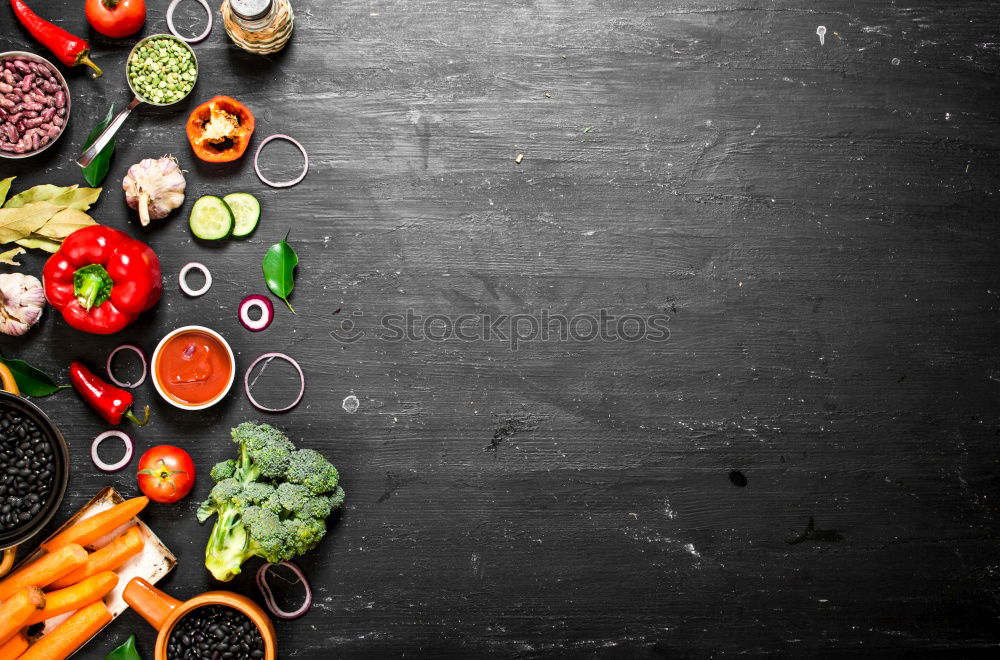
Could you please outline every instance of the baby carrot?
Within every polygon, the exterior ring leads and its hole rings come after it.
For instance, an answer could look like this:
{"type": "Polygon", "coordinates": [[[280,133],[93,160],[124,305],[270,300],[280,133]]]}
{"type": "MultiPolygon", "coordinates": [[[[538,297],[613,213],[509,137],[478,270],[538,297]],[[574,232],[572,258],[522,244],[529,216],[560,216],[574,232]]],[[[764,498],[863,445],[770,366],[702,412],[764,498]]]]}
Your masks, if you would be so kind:
{"type": "Polygon", "coordinates": [[[45,606],[41,609],[31,613],[24,625],[31,625],[65,613],[79,609],[102,598],[117,586],[119,579],[116,573],[110,571],[106,571],[87,578],[72,586],[47,593],[45,597],[45,606]]]}
{"type": "Polygon", "coordinates": [[[122,525],[142,511],[148,503],[148,498],[144,496],[130,499],[74,524],[41,545],[44,549],[51,552],[71,543],[85,546],[105,535],[122,525]]]}
{"type": "Polygon", "coordinates": [[[0,581],[0,601],[10,598],[17,591],[27,586],[44,587],[75,570],[86,562],[88,554],[79,544],[69,544],[54,552],[43,555],[37,560],[0,581]]]}
{"type": "Polygon", "coordinates": [[[113,618],[103,601],[97,601],[77,611],[58,626],[29,647],[28,650],[17,660],[63,660],[72,654],[113,618]]]}
{"type": "Polygon", "coordinates": [[[140,552],[144,545],[142,534],[138,527],[134,526],[105,546],[91,553],[84,565],[49,585],[49,589],[61,589],[68,587],[102,571],[115,571],[130,558],[140,552]]]}
{"type": "Polygon", "coordinates": [[[0,660],[14,660],[20,657],[23,652],[28,648],[29,644],[27,638],[23,632],[19,632],[7,642],[0,647],[0,660]]]}
{"type": "Polygon", "coordinates": [[[31,615],[45,606],[46,600],[42,592],[38,587],[31,586],[22,589],[17,592],[0,606],[0,644],[3,644],[16,635],[20,628],[24,626],[31,615]]]}

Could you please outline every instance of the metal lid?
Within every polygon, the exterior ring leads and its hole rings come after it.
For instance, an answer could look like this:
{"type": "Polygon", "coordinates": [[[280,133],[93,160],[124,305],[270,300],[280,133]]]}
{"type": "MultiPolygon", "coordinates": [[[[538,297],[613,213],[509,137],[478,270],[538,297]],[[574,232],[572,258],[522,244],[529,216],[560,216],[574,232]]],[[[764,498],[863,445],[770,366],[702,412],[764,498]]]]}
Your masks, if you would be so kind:
{"type": "Polygon", "coordinates": [[[229,0],[229,3],[234,13],[241,18],[250,21],[259,19],[265,16],[272,9],[273,0],[229,0]]]}

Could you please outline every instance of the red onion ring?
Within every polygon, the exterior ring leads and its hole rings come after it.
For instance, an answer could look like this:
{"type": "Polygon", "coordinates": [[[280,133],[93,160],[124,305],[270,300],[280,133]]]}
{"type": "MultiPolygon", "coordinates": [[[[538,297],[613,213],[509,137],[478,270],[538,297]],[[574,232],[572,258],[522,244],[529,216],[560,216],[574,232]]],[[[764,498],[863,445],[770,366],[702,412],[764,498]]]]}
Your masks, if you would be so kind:
{"type": "Polygon", "coordinates": [[[268,186],[279,188],[291,187],[301,182],[305,177],[308,171],[309,165],[309,160],[307,152],[301,144],[296,140],[287,135],[281,134],[274,134],[264,139],[259,145],[255,153],[254,160],[254,169],[259,179],[268,186]],[[282,139],[291,143],[299,149],[303,156],[304,160],[304,166],[300,175],[293,180],[282,182],[273,182],[265,178],[260,170],[258,162],[260,154],[264,146],[276,139],[282,139]]]}
{"type": "Polygon", "coordinates": [[[166,13],[166,20],[168,28],[171,34],[181,40],[187,43],[199,43],[208,37],[211,32],[213,25],[213,11],[205,0],[196,0],[205,9],[208,19],[208,24],[204,31],[196,37],[187,38],[179,34],[173,22],[173,15],[181,0],[173,0],[168,7],[166,13]]]}
{"type": "Polygon", "coordinates": [[[198,262],[190,262],[181,269],[178,276],[179,288],[187,295],[193,297],[198,297],[205,294],[209,290],[212,285],[212,277],[210,271],[202,264],[198,262]],[[200,289],[196,290],[192,289],[186,282],[186,276],[192,270],[199,270],[205,277],[205,283],[200,289]]]}
{"type": "Polygon", "coordinates": [[[256,582],[263,595],[265,603],[272,614],[279,618],[288,620],[298,618],[305,614],[312,606],[312,593],[310,585],[303,571],[296,565],[288,561],[283,561],[277,564],[267,562],[259,568],[256,574],[256,582]],[[287,612],[279,608],[275,600],[272,592],[266,580],[267,571],[274,565],[284,566],[293,572],[305,588],[305,598],[302,604],[292,612],[287,612]]]}
{"type": "Polygon", "coordinates": [[[286,354],[275,352],[270,352],[262,355],[253,361],[246,371],[244,379],[245,391],[247,397],[251,403],[258,409],[265,412],[284,412],[292,409],[300,402],[304,395],[305,381],[303,372],[299,364],[292,358],[286,354]],[[281,408],[269,408],[262,405],[252,397],[251,390],[250,375],[256,365],[266,359],[269,361],[276,358],[282,359],[290,363],[297,371],[300,378],[300,390],[295,400],[288,406],[281,408]]]}
{"type": "Polygon", "coordinates": [[[132,458],[134,451],[134,445],[132,440],[128,435],[121,431],[117,430],[107,430],[94,438],[91,448],[91,459],[98,468],[106,472],[114,472],[120,470],[129,464],[132,458]],[[102,441],[110,437],[114,437],[122,440],[126,448],[125,455],[117,462],[113,464],[106,463],[99,458],[98,453],[98,448],[102,441]]]}
{"type": "Polygon", "coordinates": [[[147,361],[144,353],[141,348],[134,344],[127,343],[119,346],[110,353],[107,359],[106,366],[106,370],[108,377],[116,386],[131,389],[139,387],[145,380],[147,376],[147,361]],[[142,374],[138,381],[133,384],[117,380],[112,371],[112,361],[115,355],[123,350],[129,350],[134,352],[138,355],[142,365],[142,374]]]}
{"type": "Polygon", "coordinates": [[[238,313],[240,322],[247,330],[254,332],[258,332],[267,328],[273,320],[274,316],[274,308],[269,298],[258,294],[245,297],[241,302],[238,313]],[[261,317],[255,321],[249,317],[249,311],[253,308],[259,308],[261,311],[261,317]]]}

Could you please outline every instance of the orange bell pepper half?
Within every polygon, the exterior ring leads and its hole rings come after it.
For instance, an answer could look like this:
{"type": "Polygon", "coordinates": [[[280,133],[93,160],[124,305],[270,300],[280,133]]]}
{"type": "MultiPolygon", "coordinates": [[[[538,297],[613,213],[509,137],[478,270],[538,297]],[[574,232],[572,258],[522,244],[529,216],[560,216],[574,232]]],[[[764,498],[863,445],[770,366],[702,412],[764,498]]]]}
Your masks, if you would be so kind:
{"type": "Polygon", "coordinates": [[[237,100],[227,96],[217,96],[195,108],[186,123],[186,132],[188,140],[196,156],[201,160],[214,163],[229,162],[239,159],[246,151],[255,126],[254,116],[248,108],[237,100]]]}

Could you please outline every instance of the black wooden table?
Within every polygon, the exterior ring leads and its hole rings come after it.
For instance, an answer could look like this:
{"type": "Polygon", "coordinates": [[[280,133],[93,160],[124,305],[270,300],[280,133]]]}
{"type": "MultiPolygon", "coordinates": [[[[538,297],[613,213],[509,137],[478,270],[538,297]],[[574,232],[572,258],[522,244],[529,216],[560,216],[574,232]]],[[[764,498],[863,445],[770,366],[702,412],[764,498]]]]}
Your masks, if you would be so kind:
{"type": "MultiPolygon", "coordinates": [[[[268,416],[255,411],[238,388],[223,404],[199,414],[173,410],[146,384],[137,395],[154,406],[151,425],[132,432],[140,450],[161,442],[184,446],[203,470],[193,495],[179,505],[150,507],[146,519],[178,555],[181,566],[160,585],[181,599],[216,586],[201,565],[207,530],[193,515],[210,486],[207,467],[232,453],[227,430],[244,419],[265,419],[330,456],[343,473],[348,505],[320,548],[301,560],[316,589],[316,607],[303,619],[278,625],[283,657],[513,656],[916,655],[985,653],[1000,643],[997,503],[1000,287],[997,219],[1000,71],[996,8],[985,2],[710,1],[668,2],[297,0],[293,43],[280,56],[256,57],[233,48],[219,24],[197,51],[203,73],[192,98],[175,109],[142,108],[124,128],[95,218],[147,240],[162,258],[166,292],[157,308],[117,337],[83,336],[48,311],[40,327],[1,348],[63,378],[73,358],[102,364],[109,350],[127,339],[150,349],[171,328],[200,322],[226,335],[242,368],[263,351],[283,350],[302,362],[308,380],[304,401],[292,413],[268,416]],[[220,92],[247,102],[257,116],[257,136],[291,133],[310,151],[311,167],[303,184],[280,192],[258,182],[248,157],[231,166],[207,166],[191,156],[182,125],[192,105],[220,92]],[[169,219],[142,230],[123,202],[120,183],[128,164],[172,152],[188,172],[188,201],[169,219]],[[243,295],[264,292],[259,259],[287,231],[301,259],[292,315],[278,301],[275,325],[256,336],[240,328],[235,309],[243,295]],[[207,248],[189,234],[186,215],[194,198],[248,191],[263,200],[264,218],[252,238],[207,248]],[[216,282],[207,296],[189,300],[177,290],[176,273],[189,260],[209,264],[216,282]]],[[[104,79],[69,72],[74,108],[69,132],[45,155],[1,166],[16,186],[81,182],[74,160],[91,125],[128,100],[121,66],[134,38],[116,42],[89,32],[104,79]]],[[[107,483],[134,495],[133,469],[104,476],[88,460],[90,439],[107,426],[70,391],[39,402],[68,434],[74,465],[65,516],[107,483]]],[[[98,659],[134,631],[150,658],[153,632],[130,611],[81,654],[98,659]]],[[[32,8],[88,35],[79,0],[33,0],[32,8]]],[[[259,382],[261,397],[288,397],[295,380],[275,363],[259,382]]],[[[294,149],[277,144],[263,159],[275,179],[298,171],[294,149]]],[[[2,48],[41,51],[3,9],[2,48]]],[[[165,31],[165,0],[152,0],[144,34],[165,31]]],[[[252,566],[228,587],[256,596],[252,566]]],[[[194,30],[201,9],[185,2],[177,20],[194,30]]],[[[39,274],[44,255],[30,255],[24,270],[39,274]]]]}

